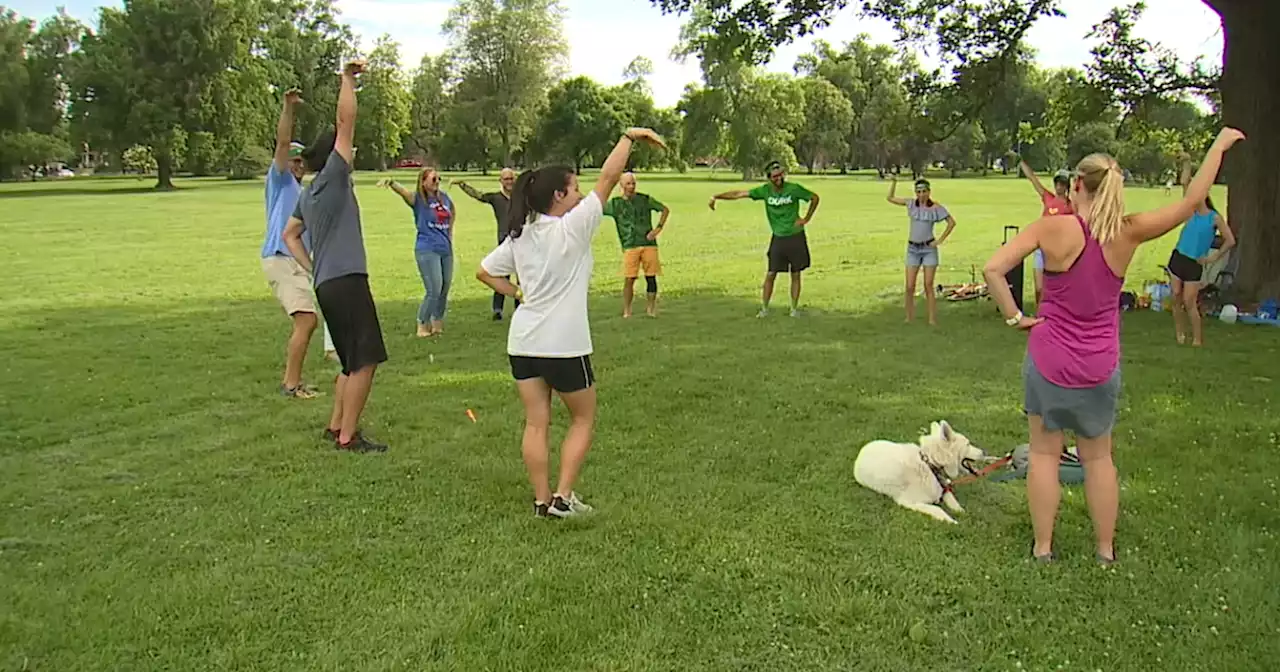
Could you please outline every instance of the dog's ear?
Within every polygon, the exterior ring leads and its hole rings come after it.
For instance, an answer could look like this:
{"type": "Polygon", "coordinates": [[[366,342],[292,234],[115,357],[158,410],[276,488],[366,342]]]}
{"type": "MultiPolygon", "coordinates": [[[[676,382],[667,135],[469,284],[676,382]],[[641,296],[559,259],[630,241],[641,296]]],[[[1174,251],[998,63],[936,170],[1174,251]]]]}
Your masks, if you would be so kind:
{"type": "Polygon", "coordinates": [[[934,424],[935,433],[939,433],[944,440],[949,442],[954,440],[954,432],[948,422],[946,420],[934,424]]]}

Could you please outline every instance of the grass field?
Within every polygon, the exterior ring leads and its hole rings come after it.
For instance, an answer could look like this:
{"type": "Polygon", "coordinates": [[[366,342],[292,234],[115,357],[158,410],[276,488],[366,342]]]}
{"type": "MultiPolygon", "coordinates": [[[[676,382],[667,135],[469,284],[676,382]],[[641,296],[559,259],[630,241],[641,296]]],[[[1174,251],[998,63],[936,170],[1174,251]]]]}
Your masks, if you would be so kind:
{"type": "MultiPolygon", "coordinates": [[[[392,448],[385,456],[342,455],[320,441],[332,372],[314,339],[306,373],[327,395],[315,401],[285,401],[276,393],[287,325],[261,274],[262,184],[188,179],[174,193],[149,193],[150,182],[119,179],[0,185],[0,346],[7,355],[0,421],[8,438],[0,449],[0,670],[126,670],[1270,670],[1280,654],[1280,413],[1276,330],[1208,323],[1205,350],[1174,347],[1171,315],[1144,311],[1123,318],[1124,393],[1116,448],[1123,489],[1116,569],[1097,568],[1081,489],[1065,490],[1054,567],[1027,563],[1030,530],[1021,483],[965,485],[960,526],[944,526],[856,486],[851,471],[859,446],[874,438],[912,439],[941,417],[989,452],[1002,453],[1025,441],[1019,370],[1025,337],[1004,326],[989,301],[942,305],[940,328],[903,324],[900,297],[906,213],[884,202],[886,184],[870,179],[795,176],[824,198],[810,231],[815,268],[806,275],[803,318],[755,319],[767,232],[760,203],[723,203],[711,214],[706,197],[738,185],[701,176],[641,176],[640,188],[666,201],[674,211],[661,243],[665,270],[661,319],[621,319],[618,245],[609,220],[598,236],[591,304],[601,411],[597,439],[578,490],[600,513],[568,525],[533,519],[519,448],[521,415],[505,360],[505,325],[489,321],[489,294],[471,275],[494,238],[490,212],[460,194],[455,284],[444,338],[429,343],[412,337],[421,287],[414,264],[412,220],[403,203],[358,175],[372,283],[391,357],[377,377],[365,424],[392,448]]],[[[1002,225],[1023,225],[1038,215],[1038,200],[1024,180],[936,180],[935,193],[960,222],[943,251],[939,282],[967,282],[1000,242],[1002,225]]],[[[1141,252],[1129,277],[1133,287],[1152,277],[1174,243],[1171,236],[1141,252]]],[[[1132,210],[1163,203],[1163,189],[1132,189],[1132,210]]]]}

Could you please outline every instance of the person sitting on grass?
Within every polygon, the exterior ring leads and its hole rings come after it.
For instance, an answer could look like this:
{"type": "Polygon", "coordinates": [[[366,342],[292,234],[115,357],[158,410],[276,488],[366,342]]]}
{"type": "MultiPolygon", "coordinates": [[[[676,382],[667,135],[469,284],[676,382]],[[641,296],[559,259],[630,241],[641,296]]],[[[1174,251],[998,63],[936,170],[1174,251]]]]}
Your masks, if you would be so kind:
{"type": "Polygon", "coordinates": [[[714,212],[717,200],[735,200],[747,198],[766,202],[766,215],[772,234],[767,254],[767,270],[762,289],[762,307],[756,317],[767,317],[777,274],[783,271],[790,274],[791,317],[798,317],[802,282],[802,272],[810,266],[811,259],[805,229],[819,206],[819,196],[799,184],[786,181],[786,173],[780,161],[772,161],[765,167],[769,182],[749,190],[730,191],[713,196],[708,205],[714,212]],[[809,206],[805,217],[799,218],[799,205],[800,201],[809,201],[809,206]]]}
{"type": "MultiPolygon", "coordinates": [[[[1059,171],[1053,178],[1054,191],[1051,192],[1043,186],[1034,170],[1024,160],[1020,162],[1020,169],[1036,190],[1042,202],[1042,216],[1067,215],[1074,214],[1069,197],[1070,175],[1069,171],[1059,171]]],[[[1034,273],[1035,299],[1037,306],[1041,298],[1044,274],[1044,258],[1042,250],[1036,250],[1034,257],[1034,273]]]]}
{"type": "Polygon", "coordinates": [[[659,136],[650,129],[631,129],[621,138],[604,163],[593,191],[583,198],[575,170],[566,166],[551,166],[523,172],[514,185],[509,216],[509,237],[483,259],[475,277],[493,290],[524,301],[510,320],[507,348],[512,373],[525,413],[522,453],[534,493],[533,512],[538,517],[568,518],[592,511],[574,492],[574,486],[591,445],[596,411],[596,387],[590,357],[593,351],[588,314],[588,290],[593,267],[592,240],[603,218],[603,206],[623,173],[634,142],[641,141],[666,148],[659,136]],[[570,410],[570,423],[562,448],[559,480],[555,492],[550,489],[548,436],[553,390],[570,410]],[[519,277],[520,289],[505,278],[512,275],[519,277]]]}
{"type": "Polygon", "coordinates": [[[957,222],[945,207],[931,198],[931,185],[927,179],[922,178],[915,181],[915,198],[910,200],[896,197],[897,175],[892,178],[887,200],[892,204],[907,206],[910,224],[906,258],[905,309],[907,323],[913,322],[915,314],[915,290],[920,268],[924,268],[924,289],[929,324],[937,326],[936,292],[934,282],[937,268],[940,262],[938,249],[950,236],[957,222]],[[934,229],[937,222],[946,220],[947,227],[941,236],[935,238],[934,229]]]}
{"type": "Polygon", "coordinates": [[[619,239],[623,252],[623,318],[631,318],[635,282],[643,266],[646,283],[646,315],[656,318],[658,293],[657,278],[662,273],[657,238],[663,231],[670,213],[667,206],[647,194],[637,192],[637,181],[633,172],[626,172],[621,178],[620,184],[623,195],[608,200],[603,209],[603,214],[614,218],[619,239]],[[652,227],[651,216],[653,212],[661,212],[657,228],[652,227]]]}
{"type": "Polygon", "coordinates": [[[415,243],[415,256],[425,292],[417,314],[417,336],[421,338],[443,334],[443,322],[453,275],[452,227],[455,217],[455,207],[449,196],[440,189],[440,177],[437,170],[428,166],[419,172],[416,191],[410,192],[393,180],[380,180],[378,185],[395,191],[412,210],[417,233],[415,243]]]}
{"type": "Polygon", "coordinates": [[[342,370],[335,382],[334,406],[325,434],[339,449],[360,452],[385,452],[388,446],[370,440],[357,428],[379,364],[388,360],[374,300],[370,291],[360,213],[352,179],[353,139],[357,112],[356,77],[363,69],[364,61],[355,61],[344,66],[337,103],[336,130],[325,131],[304,153],[309,171],[318,173],[301,195],[283,234],[287,245],[304,269],[312,275],[318,300],[332,334],[342,370]],[[313,260],[308,258],[301,236],[310,231],[313,260]]]}
{"type": "Polygon", "coordinates": [[[1079,163],[1071,199],[1075,215],[1042,216],[999,249],[983,268],[990,292],[1010,326],[1029,331],[1022,373],[1030,442],[1027,494],[1034,535],[1029,553],[1038,562],[1053,562],[1053,527],[1060,502],[1059,463],[1066,431],[1074,432],[1085,475],[1085,493],[1096,536],[1096,560],[1106,567],[1116,561],[1114,541],[1119,492],[1117,475],[1112,459],[1112,437],[1120,389],[1120,298],[1126,273],[1139,245],[1162,237],[1188,218],[1208,195],[1226,150],[1244,137],[1238,130],[1223,128],[1181,201],[1152,211],[1129,215],[1124,214],[1124,176],[1116,160],[1105,154],[1088,155],[1079,163]],[[1004,276],[1038,248],[1045,252],[1044,296],[1037,319],[1025,316],[1017,307],[1004,276]]]}

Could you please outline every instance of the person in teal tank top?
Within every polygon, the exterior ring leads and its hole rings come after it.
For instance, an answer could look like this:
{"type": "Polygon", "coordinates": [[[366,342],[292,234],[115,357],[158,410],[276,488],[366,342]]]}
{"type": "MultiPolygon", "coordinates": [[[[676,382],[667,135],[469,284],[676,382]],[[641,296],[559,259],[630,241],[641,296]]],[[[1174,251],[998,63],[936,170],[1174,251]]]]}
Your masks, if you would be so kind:
{"type": "MultiPolygon", "coordinates": [[[[1196,347],[1203,346],[1202,319],[1197,299],[1203,284],[1204,268],[1214,263],[1235,246],[1235,239],[1225,220],[1215,208],[1211,198],[1206,197],[1183,227],[1166,268],[1170,274],[1176,339],[1179,344],[1187,343],[1187,322],[1191,323],[1191,344],[1196,347]],[[1222,247],[1211,253],[1214,238],[1219,232],[1222,236],[1222,247]]],[[[1190,161],[1184,161],[1181,180],[1185,195],[1190,176],[1190,161]]]]}

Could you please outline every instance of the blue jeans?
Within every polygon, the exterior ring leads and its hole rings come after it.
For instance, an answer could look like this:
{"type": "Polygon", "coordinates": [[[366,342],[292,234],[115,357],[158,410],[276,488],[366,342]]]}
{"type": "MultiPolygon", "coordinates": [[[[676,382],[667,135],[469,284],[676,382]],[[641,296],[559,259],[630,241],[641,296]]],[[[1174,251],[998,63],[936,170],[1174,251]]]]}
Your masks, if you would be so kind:
{"type": "Polygon", "coordinates": [[[447,301],[453,273],[453,257],[451,253],[442,254],[431,251],[416,251],[416,258],[420,274],[424,285],[425,295],[418,312],[417,320],[419,324],[428,324],[432,321],[439,321],[443,319],[447,309],[447,301]]]}

